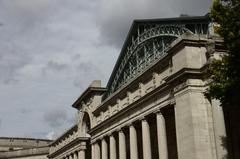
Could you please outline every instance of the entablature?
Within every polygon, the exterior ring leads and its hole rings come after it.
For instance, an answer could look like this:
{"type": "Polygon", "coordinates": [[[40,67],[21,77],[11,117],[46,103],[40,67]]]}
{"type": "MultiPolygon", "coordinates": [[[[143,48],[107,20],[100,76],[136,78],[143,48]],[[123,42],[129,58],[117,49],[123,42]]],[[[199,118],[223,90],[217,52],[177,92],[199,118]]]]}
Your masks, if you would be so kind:
{"type": "Polygon", "coordinates": [[[52,143],[50,145],[50,153],[53,153],[59,150],[60,149],[61,149],[66,145],[70,143],[79,137],[78,132],[78,127],[79,126],[75,125],[73,126],[59,137],[52,143]]]}

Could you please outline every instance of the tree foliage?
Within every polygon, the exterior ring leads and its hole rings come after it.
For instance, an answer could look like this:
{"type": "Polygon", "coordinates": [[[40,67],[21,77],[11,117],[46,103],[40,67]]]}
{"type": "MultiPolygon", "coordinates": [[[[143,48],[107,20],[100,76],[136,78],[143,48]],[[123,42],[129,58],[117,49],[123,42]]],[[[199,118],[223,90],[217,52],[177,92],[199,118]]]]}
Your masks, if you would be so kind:
{"type": "Polygon", "coordinates": [[[214,22],[220,25],[215,26],[215,30],[219,35],[223,37],[226,47],[229,53],[223,57],[222,60],[215,60],[211,63],[209,68],[211,75],[211,79],[212,81],[209,86],[209,96],[212,98],[219,99],[223,106],[227,107],[231,106],[236,106],[240,107],[240,0],[214,0],[211,10],[211,16],[214,22]]]}

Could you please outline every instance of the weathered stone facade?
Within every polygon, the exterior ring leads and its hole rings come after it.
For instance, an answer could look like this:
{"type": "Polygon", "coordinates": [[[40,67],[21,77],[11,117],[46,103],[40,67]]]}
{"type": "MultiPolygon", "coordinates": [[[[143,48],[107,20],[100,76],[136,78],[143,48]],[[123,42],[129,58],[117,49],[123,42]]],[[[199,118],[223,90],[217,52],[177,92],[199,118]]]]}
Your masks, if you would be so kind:
{"type": "Polygon", "coordinates": [[[207,88],[208,78],[206,74],[206,68],[213,58],[220,58],[225,52],[221,39],[212,32],[212,24],[207,16],[201,17],[184,17],[168,19],[138,20],[134,21],[126,40],[118,60],[106,88],[101,87],[101,81],[94,81],[72,106],[79,111],[79,120],[77,124],[51,144],[50,153],[48,157],[52,159],[150,159],[198,159],[202,158],[213,159],[220,159],[226,156],[227,151],[222,145],[221,137],[226,137],[223,112],[218,102],[208,100],[204,94],[207,88]]]}
{"type": "Polygon", "coordinates": [[[0,159],[47,159],[47,155],[49,154],[49,144],[53,141],[49,140],[38,139],[26,138],[15,138],[5,137],[1,137],[0,140],[0,159]]]}

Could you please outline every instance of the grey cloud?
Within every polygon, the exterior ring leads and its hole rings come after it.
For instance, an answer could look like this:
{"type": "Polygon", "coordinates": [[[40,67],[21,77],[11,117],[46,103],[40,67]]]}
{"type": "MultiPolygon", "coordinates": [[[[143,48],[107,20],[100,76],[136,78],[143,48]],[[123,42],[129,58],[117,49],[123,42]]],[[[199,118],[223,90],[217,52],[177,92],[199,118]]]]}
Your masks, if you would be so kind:
{"type": "Polygon", "coordinates": [[[17,30],[22,32],[26,32],[30,30],[35,27],[40,27],[38,26],[42,24],[42,22],[46,20],[50,17],[49,14],[52,10],[53,5],[54,7],[54,3],[53,1],[45,0],[33,0],[35,1],[29,0],[20,0],[22,1],[16,0],[10,0],[12,1],[5,0],[1,0],[2,3],[0,7],[1,11],[0,12],[2,16],[2,20],[7,26],[11,28],[15,28],[17,25],[17,30]]]}
{"type": "Polygon", "coordinates": [[[80,62],[76,68],[77,76],[76,76],[74,81],[74,85],[82,89],[82,90],[87,88],[86,87],[90,84],[90,82],[93,80],[97,79],[101,79],[102,75],[101,71],[92,63],[90,62],[82,62],[81,64],[80,62]]]}
{"type": "Polygon", "coordinates": [[[18,81],[18,72],[21,68],[25,66],[31,61],[31,57],[27,55],[23,52],[23,50],[13,43],[9,44],[4,43],[0,44],[0,48],[5,48],[5,50],[3,50],[7,52],[2,52],[0,58],[0,74],[3,76],[0,76],[0,81],[4,82],[5,84],[9,84],[9,83],[18,81]],[[1,46],[2,45],[3,45],[6,44],[5,47],[1,46]],[[15,47],[16,50],[12,49],[15,47]]]}
{"type": "Polygon", "coordinates": [[[23,115],[24,114],[28,113],[28,110],[25,108],[21,108],[20,111],[23,115]]]}
{"type": "Polygon", "coordinates": [[[31,108],[27,108],[23,107],[24,108],[20,108],[20,110],[21,114],[27,115],[25,114],[30,113],[33,111],[29,109],[31,108]]]}
{"type": "Polygon", "coordinates": [[[2,125],[2,119],[0,117],[0,129],[2,125]]]}
{"type": "Polygon", "coordinates": [[[48,123],[50,127],[56,128],[61,126],[67,119],[67,112],[64,110],[58,109],[54,109],[56,110],[52,110],[44,114],[44,121],[48,123]]]}
{"type": "Polygon", "coordinates": [[[77,70],[80,70],[81,72],[88,73],[89,72],[97,69],[95,65],[90,62],[81,62],[83,63],[79,63],[77,67],[77,70]]]}
{"type": "MultiPolygon", "coordinates": [[[[37,60],[45,60],[40,63],[44,63],[51,55],[56,57],[54,54],[58,53],[60,56],[71,49],[72,45],[76,45],[79,38],[75,35],[76,31],[71,33],[67,30],[72,30],[71,25],[61,18],[71,13],[71,10],[73,13],[77,10],[72,10],[75,6],[79,6],[80,3],[76,3],[77,5],[73,5],[73,1],[70,1],[62,3],[55,0],[51,1],[47,0],[14,0],[10,1],[6,0],[1,0],[0,11],[0,23],[4,23],[4,25],[0,26],[0,46],[1,50],[0,55],[0,82],[7,84],[15,83],[23,78],[19,73],[25,66],[29,65],[34,69],[37,60]],[[39,57],[34,61],[31,60],[37,56],[39,57]],[[64,42],[64,46],[60,44],[64,42]],[[73,37],[73,39],[67,39],[73,37]]],[[[48,61],[47,68],[53,71],[59,71],[64,69],[67,65],[54,61],[48,61]]],[[[72,20],[70,17],[70,23],[74,22],[74,15],[72,20]]]]}
{"type": "Polygon", "coordinates": [[[72,56],[71,60],[74,60],[75,61],[80,59],[81,58],[81,54],[76,54],[72,56]]]}
{"type": "Polygon", "coordinates": [[[203,15],[207,13],[209,9],[209,6],[212,0],[177,0],[179,1],[173,0],[130,0],[132,1],[126,0],[116,0],[110,1],[106,0],[102,0],[99,11],[98,23],[101,33],[101,40],[108,43],[116,46],[120,48],[133,20],[136,19],[154,18],[169,17],[179,16],[181,14],[199,15],[203,15]]]}
{"type": "Polygon", "coordinates": [[[47,62],[47,64],[42,70],[44,74],[48,72],[49,71],[57,71],[58,72],[64,70],[68,68],[68,64],[62,63],[55,61],[51,60],[47,62]]]}
{"type": "Polygon", "coordinates": [[[51,60],[50,62],[49,60],[47,65],[48,67],[53,69],[56,70],[60,71],[66,68],[67,67],[69,66],[66,64],[64,64],[57,62],[51,60]]]}
{"type": "Polygon", "coordinates": [[[70,117],[67,121],[68,124],[71,125],[77,122],[77,115],[75,113],[75,115],[70,117]]]}
{"type": "Polygon", "coordinates": [[[38,131],[39,132],[34,131],[32,132],[27,133],[19,134],[20,135],[16,137],[18,137],[33,138],[41,138],[39,139],[44,138],[45,138],[45,136],[46,132],[38,131]]]}

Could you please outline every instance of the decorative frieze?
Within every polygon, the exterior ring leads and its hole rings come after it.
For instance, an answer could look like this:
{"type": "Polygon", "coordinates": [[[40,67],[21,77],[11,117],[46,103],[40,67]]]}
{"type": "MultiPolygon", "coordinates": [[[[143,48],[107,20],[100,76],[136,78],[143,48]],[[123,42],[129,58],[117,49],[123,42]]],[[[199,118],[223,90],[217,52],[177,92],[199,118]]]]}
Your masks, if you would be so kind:
{"type": "MultiPolygon", "coordinates": [[[[145,95],[149,93],[158,87],[162,84],[164,84],[163,80],[161,80],[162,78],[159,73],[153,72],[151,78],[144,82],[140,82],[137,89],[130,91],[132,92],[128,91],[126,92],[126,96],[123,98],[118,98],[115,100],[115,104],[110,105],[106,106],[108,108],[103,110],[97,115],[96,114],[97,124],[99,124],[113,115],[127,107],[134,102],[135,102],[145,95]]],[[[164,73],[163,77],[168,75],[165,73],[164,73]]]]}
{"type": "Polygon", "coordinates": [[[69,133],[67,136],[61,139],[52,146],[50,150],[52,154],[53,153],[57,151],[66,145],[73,141],[77,138],[78,138],[78,135],[77,130],[75,131],[66,132],[69,133]]]}
{"type": "Polygon", "coordinates": [[[187,82],[185,81],[181,83],[174,87],[173,92],[174,90],[174,94],[175,93],[181,90],[187,86],[187,82]]]}

